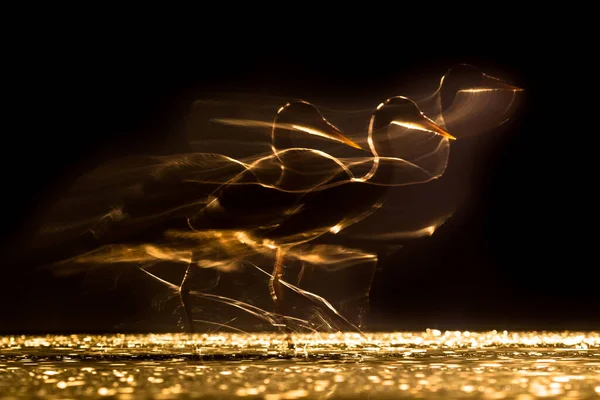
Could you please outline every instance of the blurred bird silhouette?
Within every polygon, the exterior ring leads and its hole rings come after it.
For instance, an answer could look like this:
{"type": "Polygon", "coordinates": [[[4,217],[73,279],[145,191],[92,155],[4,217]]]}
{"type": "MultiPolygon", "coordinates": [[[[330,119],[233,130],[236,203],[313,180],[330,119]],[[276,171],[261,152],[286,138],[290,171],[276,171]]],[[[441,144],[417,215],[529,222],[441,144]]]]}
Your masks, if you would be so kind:
{"type": "MultiPolygon", "coordinates": [[[[217,190],[212,201],[200,212],[190,218],[190,227],[195,230],[245,229],[252,237],[269,241],[276,249],[276,259],[271,281],[271,295],[276,303],[281,303],[283,296],[283,288],[280,283],[286,248],[310,241],[333,230],[339,231],[345,223],[349,224],[363,218],[375,209],[381,201],[394,172],[393,166],[380,166],[379,157],[394,156],[386,129],[395,121],[413,130],[431,132],[446,140],[454,138],[424,115],[413,101],[404,97],[394,97],[386,101],[376,110],[371,119],[368,137],[363,141],[370,146],[364,149],[323,118],[318,109],[306,102],[300,101],[289,103],[281,108],[274,122],[273,133],[273,149],[281,165],[273,167],[277,173],[278,187],[312,187],[299,193],[256,185],[227,185],[217,190]],[[349,147],[348,155],[368,156],[372,160],[365,175],[361,177],[353,176],[352,172],[341,167],[327,154],[294,147],[288,127],[306,126],[308,120],[311,134],[338,142],[349,147]],[[301,170],[303,166],[310,169],[317,165],[319,170],[309,171],[301,170]],[[311,183],[306,182],[306,176],[310,176],[311,183]]],[[[181,286],[182,302],[185,310],[190,310],[189,301],[190,286],[196,269],[191,263],[181,286]]],[[[248,170],[244,174],[253,175],[254,170],[248,170]]],[[[403,161],[399,161],[401,167],[407,166],[403,161]]],[[[238,179],[246,179],[243,173],[238,179]]],[[[187,313],[191,328],[191,316],[187,313]]]]}
{"type": "MultiPolygon", "coordinates": [[[[448,133],[447,126],[455,126],[460,134],[467,131],[462,121],[482,111],[472,105],[482,103],[469,97],[465,107],[456,107],[457,99],[489,91],[505,91],[512,95],[519,89],[482,73],[468,65],[452,69],[443,77],[438,92],[420,102],[400,96],[389,98],[372,111],[365,134],[349,136],[329,121],[317,107],[308,102],[298,100],[285,103],[275,110],[272,121],[224,119],[212,126],[234,125],[243,129],[268,128],[270,132],[268,151],[243,160],[212,152],[199,152],[167,157],[137,157],[107,165],[83,177],[68,195],[51,210],[49,220],[31,246],[42,257],[41,265],[76,257],[107,245],[122,243],[152,243],[162,238],[167,230],[195,232],[243,232],[246,239],[268,247],[275,252],[273,271],[270,275],[269,292],[279,311],[283,313],[286,283],[282,278],[285,255],[294,247],[340,233],[348,232],[347,240],[371,235],[372,225],[361,225],[383,206],[390,188],[427,183],[443,175],[448,159],[449,141],[462,136],[448,133]],[[428,117],[419,106],[430,112],[428,117]]],[[[189,330],[194,331],[191,294],[203,253],[193,249],[178,292],[189,330]]],[[[431,234],[437,226],[425,225],[425,232],[431,234]]],[[[505,115],[511,106],[500,105],[505,115]]]]}

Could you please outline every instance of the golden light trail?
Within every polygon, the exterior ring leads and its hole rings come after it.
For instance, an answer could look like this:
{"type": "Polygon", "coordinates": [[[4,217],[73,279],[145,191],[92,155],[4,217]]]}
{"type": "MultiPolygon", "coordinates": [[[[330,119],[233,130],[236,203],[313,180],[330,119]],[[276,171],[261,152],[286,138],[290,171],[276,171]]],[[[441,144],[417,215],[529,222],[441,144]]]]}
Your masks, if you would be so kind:
{"type": "MultiPolygon", "coordinates": [[[[465,92],[466,93],[496,92],[497,91],[509,90],[509,89],[502,89],[502,88],[473,88],[473,89],[463,89],[458,92],[465,92]]],[[[516,92],[523,91],[523,89],[519,88],[510,89],[511,90],[516,92]]]]}
{"type": "Polygon", "coordinates": [[[401,126],[410,129],[428,132],[438,134],[444,137],[452,140],[456,140],[456,138],[445,131],[438,127],[431,121],[424,121],[429,123],[422,123],[420,124],[411,122],[401,121],[392,121],[391,124],[401,126]]]}
{"type": "Polygon", "coordinates": [[[315,129],[310,128],[305,126],[297,125],[291,125],[292,128],[298,131],[304,132],[309,134],[326,138],[334,140],[349,145],[354,148],[361,149],[360,145],[357,144],[350,139],[346,137],[341,134],[338,135],[328,134],[315,129]]]}

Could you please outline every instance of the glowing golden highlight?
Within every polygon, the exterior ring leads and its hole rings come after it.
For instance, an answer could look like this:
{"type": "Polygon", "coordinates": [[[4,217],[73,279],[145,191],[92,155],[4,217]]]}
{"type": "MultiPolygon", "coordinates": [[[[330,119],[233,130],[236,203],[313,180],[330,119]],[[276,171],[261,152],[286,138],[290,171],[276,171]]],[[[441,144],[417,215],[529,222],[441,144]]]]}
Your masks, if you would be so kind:
{"type": "Polygon", "coordinates": [[[419,124],[410,122],[398,121],[392,121],[391,123],[395,125],[401,126],[406,128],[411,129],[430,132],[438,134],[442,136],[451,140],[456,140],[456,138],[441,128],[431,121],[425,120],[419,124]]]}
{"type": "Polygon", "coordinates": [[[292,128],[299,131],[308,133],[310,134],[327,138],[341,142],[358,149],[362,149],[360,145],[357,144],[350,139],[345,136],[339,131],[333,134],[329,134],[304,126],[295,125],[291,125],[292,128]]]}

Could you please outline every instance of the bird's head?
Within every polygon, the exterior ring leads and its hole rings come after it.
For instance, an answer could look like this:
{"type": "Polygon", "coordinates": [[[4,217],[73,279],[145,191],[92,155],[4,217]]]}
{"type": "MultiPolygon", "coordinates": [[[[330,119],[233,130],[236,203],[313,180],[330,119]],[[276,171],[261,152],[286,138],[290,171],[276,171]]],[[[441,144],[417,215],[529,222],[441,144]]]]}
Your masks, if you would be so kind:
{"type": "Polygon", "coordinates": [[[451,130],[456,137],[461,138],[477,135],[492,130],[513,116],[521,97],[518,95],[523,89],[484,73],[471,65],[461,64],[450,69],[441,79],[439,93],[439,109],[435,114],[436,121],[440,121],[444,127],[451,130]]]}
{"type": "Polygon", "coordinates": [[[449,133],[440,127],[423,113],[419,108],[415,102],[405,97],[398,96],[388,99],[379,105],[371,118],[371,122],[369,128],[369,134],[370,142],[378,139],[374,135],[380,135],[383,129],[391,125],[395,125],[412,130],[429,132],[451,140],[456,139],[449,133]]]}
{"type": "Polygon", "coordinates": [[[290,102],[280,108],[274,121],[273,125],[272,136],[273,146],[278,149],[294,147],[293,142],[302,143],[302,138],[311,137],[317,139],[318,138],[338,142],[357,149],[363,149],[360,145],[345,135],[336,127],[327,121],[318,109],[313,105],[305,101],[297,100],[299,101],[290,102]]]}
{"type": "Polygon", "coordinates": [[[475,67],[468,64],[460,64],[449,69],[447,73],[442,77],[440,85],[441,89],[440,95],[441,99],[442,112],[450,108],[456,96],[461,92],[486,92],[502,91],[511,92],[522,91],[523,89],[507,83],[502,80],[486,74],[475,67]]]}
{"type": "Polygon", "coordinates": [[[368,131],[368,146],[372,153],[376,157],[378,166],[378,182],[389,184],[405,184],[406,182],[423,181],[440,175],[445,168],[448,156],[449,141],[456,138],[439,126],[431,119],[425,115],[413,101],[405,97],[397,96],[388,99],[377,107],[370,120],[368,131]]]}

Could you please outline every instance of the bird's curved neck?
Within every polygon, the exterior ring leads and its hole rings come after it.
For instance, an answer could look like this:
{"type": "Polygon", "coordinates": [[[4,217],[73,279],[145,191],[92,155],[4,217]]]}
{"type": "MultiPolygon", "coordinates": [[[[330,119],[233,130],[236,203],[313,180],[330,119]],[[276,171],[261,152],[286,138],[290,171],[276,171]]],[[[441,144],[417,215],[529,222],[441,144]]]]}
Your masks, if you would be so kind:
{"type": "Polygon", "coordinates": [[[382,120],[382,116],[378,112],[384,103],[382,103],[371,117],[368,128],[368,133],[367,142],[373,158],[371,169],[360,180],[367,182],[373,179],[374,176],[377,175],[377,183],[390,183],[392,176],[389,168],[380,168],[381,164],[381,156],[392,155],[392,146],[387,131],[388,127],[391,122],[386,119],[382,120]],[[375,140],[374,136],[376,131],[380,131],[378,135],[384,138],[383,140],[379,139],[375,140]],[[385,129],[385,133],[381,131],[385,129]]]}

